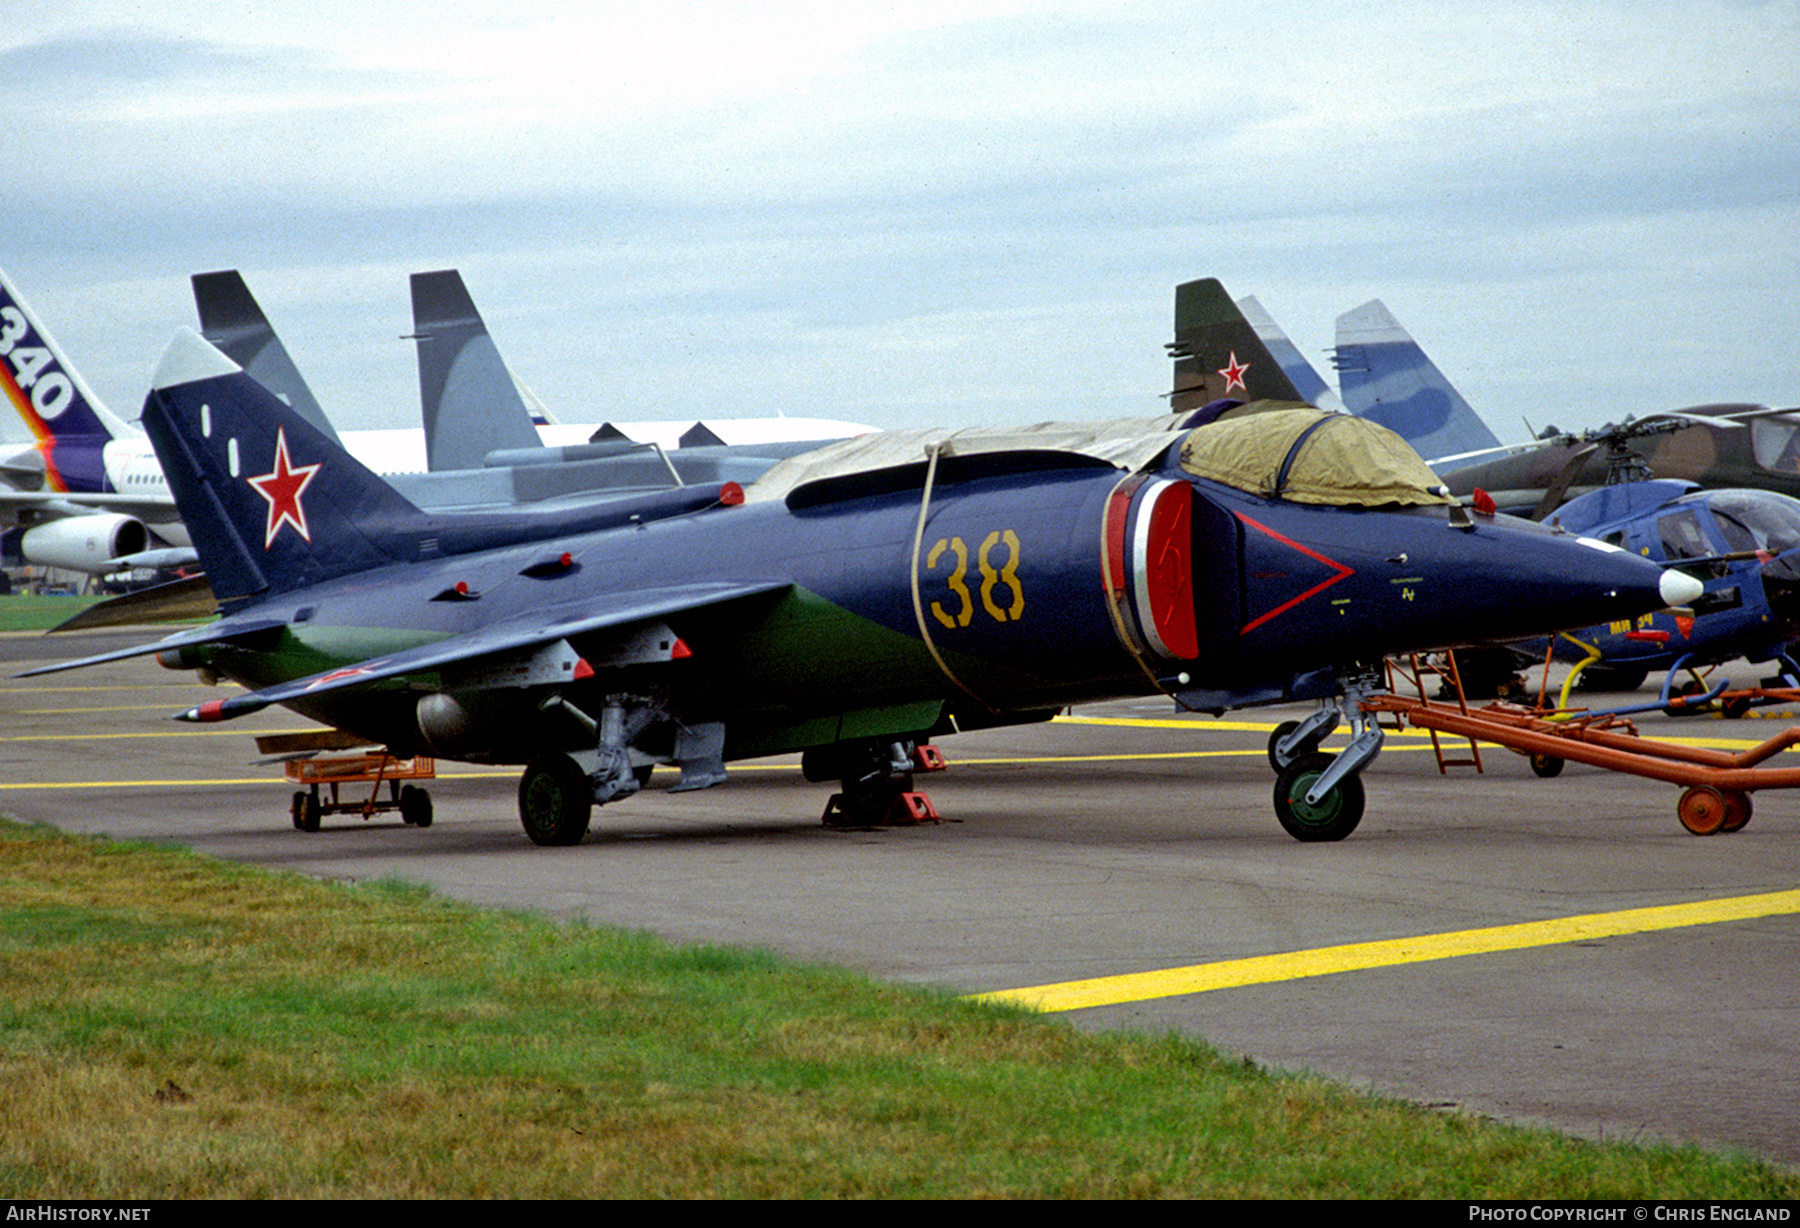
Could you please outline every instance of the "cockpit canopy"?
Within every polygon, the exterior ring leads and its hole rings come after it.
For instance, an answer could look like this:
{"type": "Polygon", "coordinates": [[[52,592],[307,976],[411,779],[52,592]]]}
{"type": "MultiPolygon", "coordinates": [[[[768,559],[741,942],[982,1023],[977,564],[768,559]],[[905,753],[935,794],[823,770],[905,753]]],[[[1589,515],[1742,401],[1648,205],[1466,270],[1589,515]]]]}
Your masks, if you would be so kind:
{"type": "Polygon", "coordinates": [[[1190,431],[1180,448],[1180,464],[1183,470],[1251,493],[1303,503],[1337,506],[1413,506],[1457,503],[1423,459],[1396,433],[1371,421],[1344,414],[1329,414],[1313,409],[1284,409],[1236,419],[1228,418],[1190,431]]]}
{"type": "Polygon", "coordinates": [[[1731,551],[1759,550],[1777,555],[1800,545],[1800,501],[1772,492],[1750,489],[1728,489],[1680,500],[1677,504],[1703,500],[1712,510],[1715,523],[1731,551]]]}

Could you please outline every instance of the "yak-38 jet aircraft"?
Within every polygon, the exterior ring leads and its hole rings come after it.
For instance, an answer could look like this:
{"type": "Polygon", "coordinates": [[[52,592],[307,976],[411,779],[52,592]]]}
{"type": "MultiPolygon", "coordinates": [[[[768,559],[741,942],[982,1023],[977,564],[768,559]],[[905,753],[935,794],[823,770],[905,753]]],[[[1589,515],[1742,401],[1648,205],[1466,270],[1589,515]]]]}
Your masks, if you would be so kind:
{"type": "MultiPolygon", "coordinates": [[[[1196,710],[1361,693],[1386,653],[1508,638],[1632,616],[1695,596],[1698,583],[1598,542],[1459,508],[1397,436],[1348,416],[1291,408],[1186,429],[1188,415],[1006,431],[896,431],[842,442],[780,463],[746,489],[731,483],[597,501],[578,513],[459,516],[418,511],[196,335],[182,333],[163,358],[143,415],[222,604],[218,623],[34,674],[154,652],[169,666],[215,670],[249,689],[184,713],[184,720],[224,720],[278,704],[401,753],[525,765],[518,798],[525,833],[540,845],[574,844],[587,832],[593,806],[635,793],[650,764],[679,765],[684,788],[719,783],[727,760],[804,750],[808,778],[842,780],[842,819],[877,823],[910,787],[911,743],[952,730],[1043,718],[1067,703],[1161,692],[1196,710]]],[[[1365,730],[1338,760],[1301,746],[1277,783],[1277,816],[1299,839],[1342,839],[1363,812],[1359,771],[1375,753],[1365,730]]]]}

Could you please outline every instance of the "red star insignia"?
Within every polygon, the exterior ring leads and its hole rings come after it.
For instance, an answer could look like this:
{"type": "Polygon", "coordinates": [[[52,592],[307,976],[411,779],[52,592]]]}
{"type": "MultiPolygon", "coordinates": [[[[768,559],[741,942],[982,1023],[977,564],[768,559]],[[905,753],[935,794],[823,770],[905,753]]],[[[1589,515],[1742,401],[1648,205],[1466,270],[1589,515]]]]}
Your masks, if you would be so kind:
{"type": "Polygon", "coordinates": [[[1226,378],[1225,392],[1229,393],[1234,388],[1248,392],[1244,377],[1250,368],[1249,364],[1240,363],[1235,352],[1231,352],[1228,367],[1219,370],[1218,374],[1226,378]]]}
{"type": "Polygon", "coordinates": [[[290,525],[310,544],[310,534],[300,497],[322,466],[318,463],[297,467],[292,466],[283,429],[279,429],[272,471],[268,474],[247,478],[248,482],[269,504],[265,535],[265,550],[269,549],[284,523],[290,525]]]}
{"type": "Polygon", "coordinates": [[[385,659],[347,667],[327,673],[315,679],[307,685],[306,690],[310,691],[347,678],[371,674],[374,670],[387,663],[385,659]]]}

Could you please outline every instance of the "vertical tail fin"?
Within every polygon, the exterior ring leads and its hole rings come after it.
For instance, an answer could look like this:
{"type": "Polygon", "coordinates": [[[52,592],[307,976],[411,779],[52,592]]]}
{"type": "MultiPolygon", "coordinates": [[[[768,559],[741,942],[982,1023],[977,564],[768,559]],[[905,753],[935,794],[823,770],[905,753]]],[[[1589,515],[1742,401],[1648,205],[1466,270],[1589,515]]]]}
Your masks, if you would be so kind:
{"type": "Polygon", "coordinates": [[[0,270],[0,397],[10,404],[36,442],[46,488],[62,492],[101,493],[108,491],[103,454],[107,442],[136,433],[94,396],[5,273],[0,270]]]}
{"type": "Polygon", "coordinates": [[[1498,446],[1499,441],[1380,300],[1373,300],[1338,317],[1333,365],[1337,369],[1343,401],[1350,411],[1396,431],[1429,460],[1498,446]]]}
{"type": "Polygon", "coordinates": [[[338,435],[238,271],[230,270],[191,275],[202,336],[246,371],[254,379],[279,397],[322,433],[336,442],[338,435]]]}
{"type": "Polygon", "coordinates": [[[1303,400],[1321,409],[1338,410],[1341,406],[1336,394],[1262,305],[1255,296],[1239,299],[1237,305],[1271,355],[1279,364],[1303,400]]]}
{"type": "Polygon", "coordinates": [[[456,269],[412,274],[411,285],[428,466],[432,471],[482,468],[489,452],[543,446],[515,383],[456,269]]]}
{"type": "Polygon", "coordinates": [[[1176,288],[1174,341],[1166,347],[1175,360],[1171,409],[1184,413],[1219,399],[1300,401],[1304,399],[1218,280],[1209,278],[1182,284],[1176,288]]]}
{"type": "Polygon", "coordinates": [[[289,590],[417,555],[427,522],[419,511],[213,346],[184,328],[160,361],[142,418],[215,593],[225,602],[289,590]]]}

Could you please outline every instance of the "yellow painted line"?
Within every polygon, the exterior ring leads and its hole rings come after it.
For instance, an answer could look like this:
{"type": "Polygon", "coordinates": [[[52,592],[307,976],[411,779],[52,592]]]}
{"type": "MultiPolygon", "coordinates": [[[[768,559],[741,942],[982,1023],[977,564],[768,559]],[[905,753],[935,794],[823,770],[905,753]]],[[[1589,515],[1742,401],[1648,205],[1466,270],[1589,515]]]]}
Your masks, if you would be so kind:
{"type": "Polygon", "coordinates": [[[1335,974],[1673,929],[1800,913],[1800,889],[1779,892],[1603,913],[1424,936],[1345,945],[972,995],[975,999],[1012,1004],[1050,1012],[1120,1004],[1335,974]]]}
{"type": "Polygon", "coordinates": [[[48,716],[113,712],[158,711],[167,713],[171,705],[159,703],[160,704],[120,705],[94,707],[17,709],[7,715],[28,716],[48,716]]]}
{"type": "MultiPolygon", "coordinates": [[[[164,779],[46,782],[28,784],[0,783],[0,791],[32,789],[58,790],[211,787],[247,785],[267,786],[274,785],[282,786],[297,784],[282,777],[245,777],[209,779],[164,779]]],[[[511,779],[517,775],[517,771],[483,771],[463,773],[442,773],[435,779],[511,779]]],[[[367,785],[374,782],[365,780],[340,782],[349,791],[359,785],[367,785]]]]}
{"type": "MultiPolygon", "coordinates": [[[[1060,715],[1052,718],[1052,723],[1112,727],[1179,730],[1204,733],[1217,732],[1240,732],[1271,733],[1278,725],[1272,722],[1214,720],[1209,718],[1189,719],[1091,717],[1060,715]]],[[[1410,728],[1383,730],[1390,736],[1411,737],[1430,737],[1430,731],[1410,728]]]]}
{"type": "MultiPolygon", "coordinates": [[[[1062,716],[1053,717],[1054,723],[1108,727],[1185,730],[1192,732],[1273,732],[1275,723],[1261,722],[1062,716]]],[[[214,736],[237,732],[265,733],[269,730],[246,731],[221,729],[144,733],[70,733],[0,737],[0,742],[187,736],[214,736]]],[[[1761,745],[1765,738],[1743,738],[1673,736],[1653,727],[1644,736],[1680,745],[1728,750],[1749,749],[1761,745]]],[[[91,708],[15,710],[4,715],[46,715],[94,713],[116,711],[165,710],[165,704],[91,708]]],[[[1165,755],[1126,755],[1023,759],[1017,762],[1072,762],[1117,759],[1181,757],[1190,755],[1254,753],[1247,751],[1225,751],[1217,752],[1176,752],[1165,755]]],[[[1429,730],[1411,728],[1383,730],[1390,737],[1430,738],[1429,730]]],[[[1014,761],[952,758],[955,763],[1000,763],[1014,761]]],[[[1443,739],[1462,741],[1461,735],[1442,734],[1443,739]]],[[[68,690],[111,690],[120,688],[64,688],[68,690]]],[[[1334,749],[1337,743],[1328,741],[1324,749],[1334,749]]]]}
{"type": "MultiPolygon", "coordinates": [[[[1093,756],[1053,756],[950,760],[950,767],[1023,765],[1053,763],[1108,762],[1124,760],[1185,759],[1221,757],[1262,757],[1264,750],[1243,750],[1202,751],[1093,756]]],[[[225,785],[288,783],[285,778],[265,777],[215,779],[169,779],[42,782],[0,782],[0,791],[42,789],[102,789],[148,787],[201,787],[225,785]]],[[[802,765],[795,763],[733,763],[728,770],[734,773],[775,772],[799,773],[802,765]]],[[[499,771],[437,772],[437,779],[492,779],[513,778],[521,769],[499,771]]],[[[163,735],[114,735],[119,736],[214,736],[227,731],[193,731],[163,735]]],[[[1399,752],[1424,751],[1428,747],[1408,747],[1389,748],[1399,752]]],[[[31,739],[0,739],[5,742],[31,739]]]]}
{"type": "Polygon", "coordinates": [[[50,790],[108,789],[167,787],[205,787],[247,785],[265,785],[290,783],[279,777],[247,777],[212,779],[165,779],[48,782],[20,783],[0,783],[0,791],[37,789],[50,790]]]}
{"type": "Polygon", "coordinates": [[[1132,718],[1085,716],[1060,714],[1052,718],[1051,723],[1142,728],[1179,729],[1194,731],[1272,732],[1276,723],[1216,720],[1211,718],[1197,717],[1189,719],[1165,718],[1132,718]]]}
{"type": "MultiPolygon", "coordinates": [[[[35,696],[56,693],[135,691],[168,691],[177,690],[190,691],[202,689],[191,682],[168,682],[155,684],[126,685],[64,686],[0,686],[0,695],[22,695],[35,696]]],[[[238,684],[222,681],[218,687],[228,689],[242,689],[238,684]]]]}
{"type": "MultiPolygon", "coordinates": [[[[1234,721],[1201,719],[1123,718],[1058,715],[1052,723],[1156,729],[1176,729],[1197,732],[1271,732],[1277,727],[1273,722],[1234,721]]],[[[1639,728],[1645,738],[1691,747],[1732,750],[1754,748],[1767,739],[1762,737],[1740,738],[1712,736],[1686,736],[1669,733],[1661,726],[1653,724],[1639,728]]],[[[1384,732],[1391,737],[1429,737],[1429,731],[1409,727],[1398,730],[1385,727],[1384,732]]],[[[1460,735],[1445,733],[1440,737],[1455,741],[1466,740],[1460,735]]],[[[1496,745],[1483,739],[1476,739],[1486,745],[1496,745]]]]}
{"type": "MultiPolygon", "coordinates": [[[[969,758],[946,756],[948,766],[953,769],[960,766],[1056,763],[1115,762],[1146,760],[1172,760],[1223,757],[1242,757],[1265,758],[1267,751],[1261,748],[1240,748],[1220,750],[1065,756],[1040,756],[997,758],[969,758]]],[[[1383,754],[1428,751],[1429,746],[1384,746],[1383,754]]],[[[1344,746],[1326,743],[1321,750],[1343,750],[1344,746]]]]}
{"type": "Polygon", "coordinates": [[[260,729],[250,730],[228,729],[199,729],[187,728],[156,732],[90,734],[68,733],[20,735],[0,737],[0,743],[59,741],[107,741],[111,740],[233,736],[249,738],[259,734],[303,732],[307,730],[285,729],[260,729]]]}

